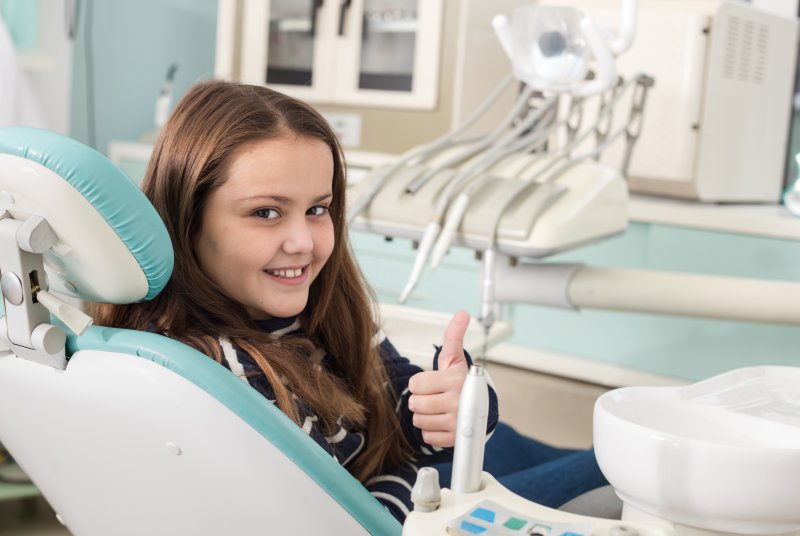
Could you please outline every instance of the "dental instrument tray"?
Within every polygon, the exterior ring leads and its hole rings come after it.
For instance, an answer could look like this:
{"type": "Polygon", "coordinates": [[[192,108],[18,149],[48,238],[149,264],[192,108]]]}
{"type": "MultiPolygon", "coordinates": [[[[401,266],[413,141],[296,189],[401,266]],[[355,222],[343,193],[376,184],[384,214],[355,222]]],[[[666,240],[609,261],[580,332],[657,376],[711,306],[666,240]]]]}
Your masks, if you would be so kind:
{"type": "MultiPolygon", "coordinates": [[[[451,244],[476,249],[485,249],[495,220],[499,217],[496,238],[498,252],[512,256],[540,258],[571,249],[624,232],[627,227],[628,190],[624,178],[617,170],[590,160],[577,163],[559,175],[554,182],[546,182],[548,175],[539,173],[541,180],[533,180],[521,195],[509,200],[531,176],[547,167],[548,157],[531,154],[516,154],[507,158],[482,177],[469,197],[469,202],[451,244]],[[497,214],[498,207],[507,206],[502,215],[497,214]]],[[[389,175],[383,187],[352,223],[353,229],[394,237],[418,240],[422,237],[426,226],[434,217],[437,200],[448,183],[456,173],[456,169],[444,169],[431,177],[424,186],[413,194],[408,192],[410,184],[424,171],[423,166],[410,166],[389,175]]],[[[368,185],[372,176],[386,171],[390,164],[376,167],[360,180],[348,183],[348,198],[357,200],[368,185]]]]}

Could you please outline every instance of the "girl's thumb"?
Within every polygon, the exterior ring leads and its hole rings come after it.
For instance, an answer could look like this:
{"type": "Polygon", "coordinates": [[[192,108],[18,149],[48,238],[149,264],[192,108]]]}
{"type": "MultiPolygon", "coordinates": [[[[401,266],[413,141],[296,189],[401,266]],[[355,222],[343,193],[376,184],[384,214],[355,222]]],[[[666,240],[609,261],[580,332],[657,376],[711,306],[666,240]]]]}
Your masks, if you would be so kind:
{"type": "Polygon", "coordinates": [[[438,361],[438,370],[445,370],[460,362],[466,362],[464,354],[463,345],[464,336],[470,321],[470,315],[464,310],[458,312],[454,315],[445,331],[443,344],[438,361]]]}

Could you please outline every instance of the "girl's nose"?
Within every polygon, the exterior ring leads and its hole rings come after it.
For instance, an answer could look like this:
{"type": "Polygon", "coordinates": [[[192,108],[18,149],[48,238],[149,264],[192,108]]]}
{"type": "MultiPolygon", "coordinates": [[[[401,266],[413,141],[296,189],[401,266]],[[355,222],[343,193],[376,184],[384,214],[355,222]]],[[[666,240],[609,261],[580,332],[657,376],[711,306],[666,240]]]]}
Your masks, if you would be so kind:
{"type": "Polygon", "coordinates": [[[291,224],[284,239],[283,248],[287,254],[307,253],[312,251],[314,242],[311,228],[305,218],[301,218],[291,224]]]}

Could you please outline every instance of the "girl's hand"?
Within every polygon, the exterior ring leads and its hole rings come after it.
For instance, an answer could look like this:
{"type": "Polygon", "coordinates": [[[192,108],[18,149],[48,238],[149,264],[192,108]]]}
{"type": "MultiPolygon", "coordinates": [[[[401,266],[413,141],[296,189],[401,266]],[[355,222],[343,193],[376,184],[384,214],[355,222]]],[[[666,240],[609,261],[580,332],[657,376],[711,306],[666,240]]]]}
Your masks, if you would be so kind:
{"type": "Polygon", "coordinates": [[[461,390],[468,371],[468,365],[464,355],[463,344],[464,335],[471,319],[465,311],[459,311],[452,318],[445,332],[443,345],[438,358],[438,370],[421,372],[413,376],[409,381],[409,389],[412,394],[409,399],[409,408],[413,413],[413,424],[422,431],[423,440],[430,445],[440,447],[450,447],[454,446],[458,407],[461,390]]]}

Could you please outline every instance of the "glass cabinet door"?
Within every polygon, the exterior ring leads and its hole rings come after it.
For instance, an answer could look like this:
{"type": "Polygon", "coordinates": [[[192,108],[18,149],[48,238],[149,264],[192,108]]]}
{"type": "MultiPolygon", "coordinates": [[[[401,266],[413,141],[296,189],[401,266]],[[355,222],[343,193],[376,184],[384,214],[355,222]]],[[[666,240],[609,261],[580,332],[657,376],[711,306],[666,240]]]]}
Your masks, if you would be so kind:
{"type": "Polygon", "coordinates": [[[331,44],[335,35],[331,23],[338,7],[332,0],[245,0],[242,21],[241,58],[241,72],[243,81],[254,84],[266,85],[297,97],[318,102],[330,101],[330,83],[329,79],[332,57],[331,44]]]}
{"type": "Polygon", "coordinates": [[[272,0],[268,23],[267,63],[264,82],[268,85],[278,84],[306,86],[313,86],[313,66],[316,26],[316,12],[322,0],[272,0]]]}
{"type": "Polygon", "coordinates": [[[358,84],[359,89],[411,92],[414,73],[414,56],[418,26],[417,21],[417,0],[364,0],[362,23],[358,84]]]}
{"type": "Polygon", "coordinates": [[[443,0],[243,0],[241,35],[239,42],[241,80],[253,84],[264,84],[310,102],[366,106],[431,109],[436,105],[442,23],[443,0]]]}
{"type": "Polygon", "coordinates": [[[342,0],[342,6],[349,6],[351,12],[340,14],[339,34],[344,36],[342,56],[353,59],[336,72],[336,101],[347,104],[377,105],[382,107],[433,108],[436,102],[442,22],[442,0],[353,0],[351,6],[349,0],[342,0]]]}

